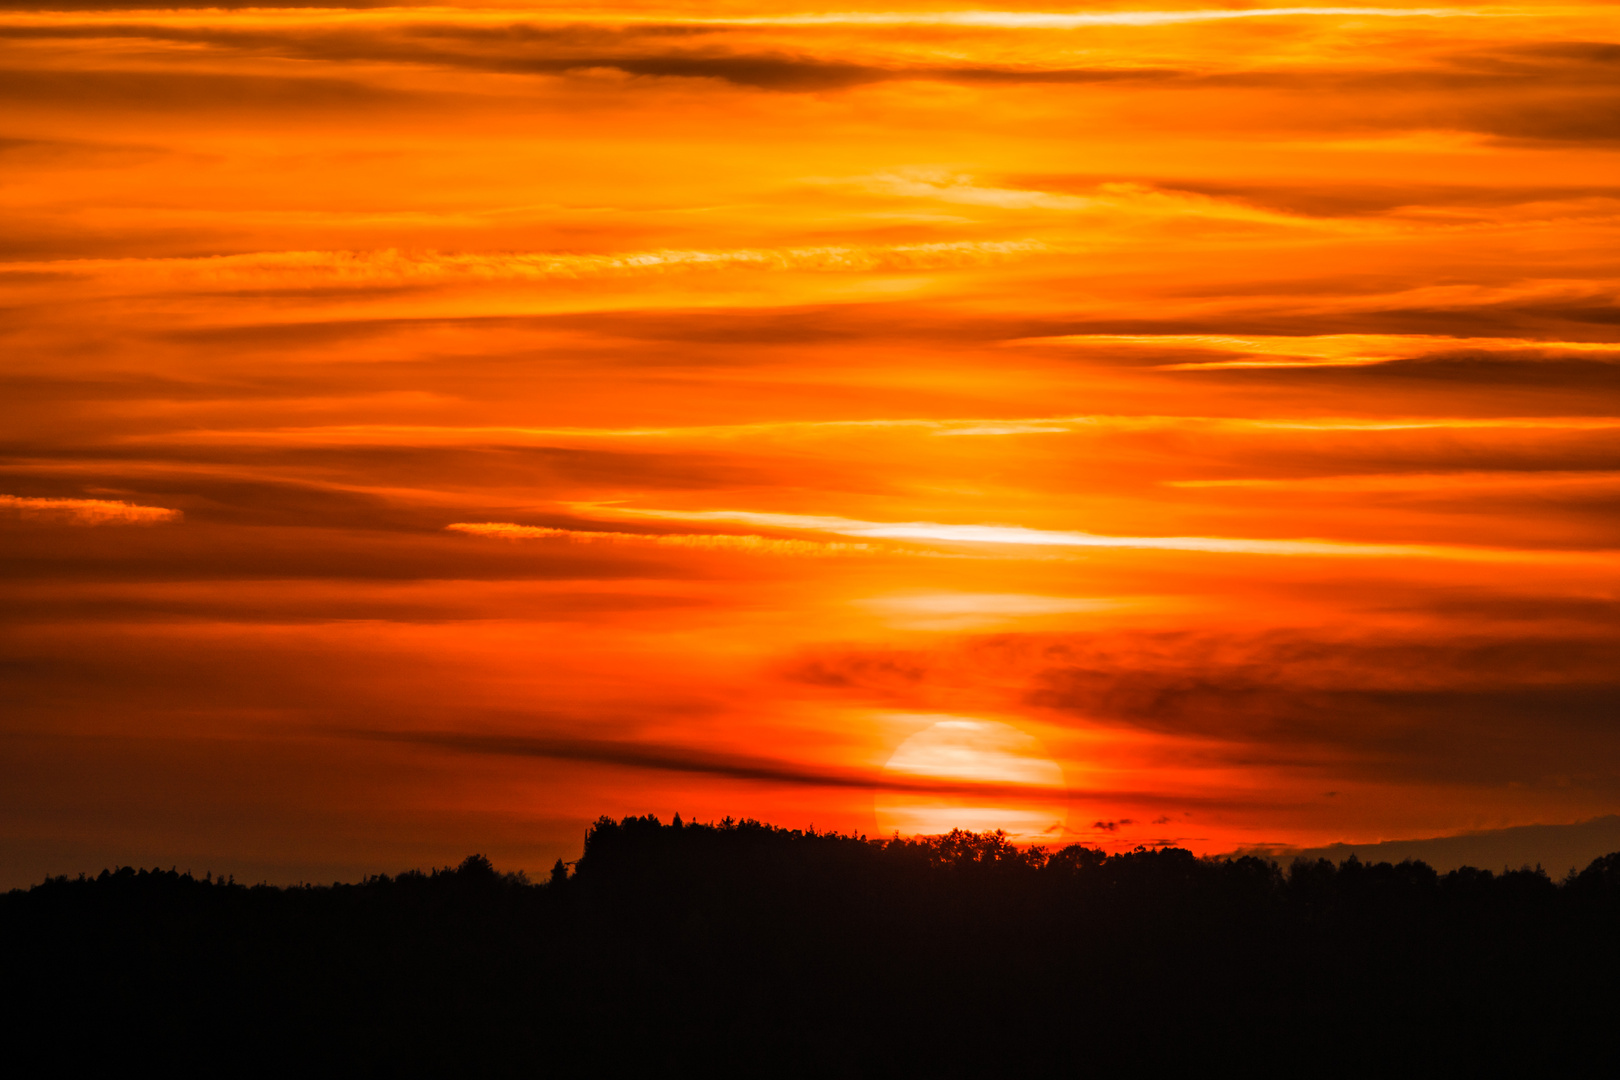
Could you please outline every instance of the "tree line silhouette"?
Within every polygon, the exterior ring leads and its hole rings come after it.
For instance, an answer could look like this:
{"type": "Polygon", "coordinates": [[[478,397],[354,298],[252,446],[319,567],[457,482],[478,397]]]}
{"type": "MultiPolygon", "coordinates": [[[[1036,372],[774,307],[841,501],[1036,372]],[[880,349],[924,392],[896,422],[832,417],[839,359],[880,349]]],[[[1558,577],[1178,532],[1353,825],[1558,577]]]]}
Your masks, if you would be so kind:
{"type": "Polygon", "coordinates": [[[1255,1073],[1313,1076],[1546,1069],[1606,1042],[1620,998],[1620,852],[1556,883],[1538,870],[1437,872],[1423,863],[1297,862],[1285,869],[1256,857],[1211,861],[1174,848],[1109,855],[1086,847],[1018,848],[999,833],[881,841],[739,821],[686,823],[599,819],[572,871],[559,862],[543,883],[498,870],[475,854],[455,868],[368,878],[356,884],[278,888],[153,869],[56,879],[0,897],[4,1013],[16,1032],[66,1032],[57,1048],[63,1068],[158,1054],[249,1069],[336,1068],[363,1075],[607,1075],[1002,1076],[1139,1074],[1233,1064],[1255,1073]]]}

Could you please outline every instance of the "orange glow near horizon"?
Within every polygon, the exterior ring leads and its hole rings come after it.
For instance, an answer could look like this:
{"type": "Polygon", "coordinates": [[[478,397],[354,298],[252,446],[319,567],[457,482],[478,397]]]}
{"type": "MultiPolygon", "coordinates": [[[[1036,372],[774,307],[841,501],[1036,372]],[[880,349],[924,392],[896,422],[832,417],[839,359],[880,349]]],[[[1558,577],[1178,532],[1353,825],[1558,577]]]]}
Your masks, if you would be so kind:
{"type": "Polygon", "coordinates": [[[1615,10],[1610,4],[1060,7],[751,2],[144,10],[89,1],[0,13],[0,498],[0,887],[125,861],[297,881],[452,862],[472,851],[541,872],[601,813],[736,817],[868,834],[998,824],[1028,842],[1184,846],[1205,854],[1576,822],[1620,810],[1620,266],[1615,10]]]}

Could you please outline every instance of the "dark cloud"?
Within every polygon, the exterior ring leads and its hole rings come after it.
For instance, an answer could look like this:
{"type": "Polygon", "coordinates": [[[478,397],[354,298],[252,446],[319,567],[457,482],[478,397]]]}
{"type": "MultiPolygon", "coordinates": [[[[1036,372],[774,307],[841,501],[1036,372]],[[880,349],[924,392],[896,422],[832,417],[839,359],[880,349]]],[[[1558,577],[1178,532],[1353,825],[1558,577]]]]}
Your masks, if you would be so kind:
{"type": "Polygon", "coordinates": [[[1610,144],[1620,142],[1620,92],[1600,95],[1572,95],[1563,99],[1489,105],[1469,110],[1464,120],[1467,127],[1511,141],[1610,144]]]}
{"type": "Polygon", "coordinates": [[[303,579],[366,582],[454,579],[474,581],[665,579],[694,576],[696,571],[667,552],[603,545],[551,544],[514,544],[443,532],[415,533],[288,526],[277,528],[198,523],[119,529],[22,523],[0,524],[0,579],[18,583],[120,581],[139,583],[178,581],[281,580],[303,579]]]}
{"type": "Polygon", "coordinates": [[[0,136],[0,155],[12,161],[25,161],[30,164],[59,164],[65,162],[114,165],[158,158],[168,155],[170,151],[156,146],[75,140],[28,138],[13,138],[0,136]]]}
{"type": "Polygon", "coordinates": [[[464,61],[455,66],[476,66],[489,70],[553,74],[597,70],[616,70],[632,76],[711,79],[749,88],[784,91],[815,91],[843,89],[893,78],[895,73],[879,67],[779,54],[740,55],[584,56],[575,58],[500,62],[492,64],[469,64],[464,61]]]}
{"type": "MultiPolygon", "coordinates": [[[[1613,46],[1600,43],[1548,43],[1533,49],[1476,50],[1438,59],[1432,67],[1407,71],[1255,71],[1199,75],[1163,68],[1061,68],[861,62],[811,52],[721,47],[669,48],[672,41],[724,40],[738,28],[685,26],[613,27],[584,24],[539,27],[518,22],[499,27],[466,27],[425,22],[356,31],[301,27],[277,30],[128,23],[93,26],[20,26],[0,28],[0,36],[45,40],[122,38],[205,46],[224,54],[300,59],[335,64],[388,62],[507,74],[561,75],[609,69],[638,77],[712,80],[746,88],[795,92],[831,91],[892,80],[925,80],[977,85],[1146,83],[1197,91],[1215,88],[1258,90],[1272,103],[1313,102],[1309,108],[1273,110],[1284,127],[1307,119],[1314,128],[1465,128],[1513,139],[1605,142],[1615,138],[1614,114],[1620,100],[1620,66],[1612,61],[1613,46]]],[[[236,104],[262,104],[274,90],[230,87],[236,104]]],[[[54,100],[69,91],[43,74],[31,90],[54,100]]],[[[155,105],[165,101],[165,93],[146,85],[139,100],[155,105]]],[[[90,96],[97,88],[86,85],[78,93],[90,96]]],[[[306,87],[303,102],[318,92],[306,87]]],[[[328,87],[327,98],[344,96],[328,87]]]]}
{"type": "Polygon", "coordinates": [[[44,106],[117,111],[151,109],[203,112],[312,110],[366,108],[417,101],[417,96],[358,81],[327,77],[286,77],[173,71],[50,70],[0,69],[0,101],[12,101],[16,107],[36,108],[44,106]]]}
{"type": "Polygon", "coordinates": [[[1351,366],[1331,365],[1292,367],[1215,368],[1183,373],[1215,378],[1232,381],[1299,382],[1334,384],[1392,383],[1398,381],[1424,381],[1451,384],[1555,389],[1573,395],[1604,393],[1611,403],[1620,388],[1620,343],[1616,345],[1614,358],[1572,359],[1553,351],[1538,354],[1532,348],[1520,351],[1447,350],[1377,363],[1351,366]]]}
{"type": "Polygon", "coordinates": [[[25,152],[35,152],[43,148],[49,148],[62,145],[49,140],[18,138],[0,137],[0,155],[12,155],[25,152]]]}
{"type": "Polygon", "coordinates": [[[836,652],[803,660],[784,667],[784,674],[791,679],[813,685],[832,688],[868,690],[885,687],[914,685],[926,677],[931,665],[925,656],[896,650],[890,653],[867,651],[836,652]]]}
{"type": "Polygon", "coordinates": [[[1076,84],[1165,79],[1176,73],[1158,70],[1072,69],[1051,70],[983,67],[875,66],[779,55],[731,56],[670,56],[630,58],[602,57],[566,62],[549,62],[546,70],[571,71],[604,68],[620,70],[632,75],[716,79],[746,87],[790,91],[834,90],[883,81],[911,80],[982,84],[1076,84]]]}
{"type": "MultiPolygon", "coordinates": [[[[696,774],[726,779],[823,788],[836,788],[920,794],[983,796],[1009,800],[1028,799],[1047,801],[1053,798],[1052,788],[1017,784],[956,781],[910,778],[886,772],[812,767],[775,759],[704,751],[686,747],[645,742],[434,731],[351,731],[342,733],[357,739],[397,742],[473,753],[582,762],[645,770],[696,774]]],[[[1121,793],[1087,792],[1086,798],[1121,797],[1121,793]]],[[[1138,792],[1123,797],[1141,797],[1138,792]]]]}
{"type": "MultiPolygon", "coordinates": [[[[841,342],[914,340],[938,345],[987,342],[1041,333],[1062,333],[1069,323],[965,317],[910,303],[873,302],[772,308],[629,309],[600,312],[570,312],[531,316],[395,317],[228,324],[161,331],[160,339],[184,344],[278,349],[329,346],[376,337],[417,335],[432,330],[515,330],[583,332],[609,344],[629,341],[737,348],[744,356],[755,354],[748,346],[813,346],[841,342]]],[[[608,352],[591,350],[591,363],[659,367],[691,363],[691,353],[619,348],[608,352]]],[[[552,345],[546,352],[552,364],[571,353],[552,345]]],[[[735,363],[717,351],[706,357],[716,362],[735,363]]]]}
{"type": "MultiPolygon", "coordinates": [[[[1179,74],[1163,69],[1074,68],[1048,69],[1008,67],[859,64],[835,58],[775,51],[670,50],[663,43],[683,27],[617,28],[583,26],[543,27],[515,24],[501,28],[450,27],[425,24],[362,33],[321,31],[303,28],[281,31],[132,24],[121,25],[0,27],[0,39],[130,39],[187,43],[242,54],[297,58],[328,63],[391,62],[507,74],[559,75],[595,70],[616,70],[632,76],[711,79],[749,88],[797,92],[834,90],[890,80],[920,80],[983,84],[1049,84],[1160,80],[1179,74]],[[632,47],[601,49],[603,43],[632,47]]],[[[688,36],[700,32],[698,28],[683,28],[688,36]]]]}
{"type": "MultiPolygon", "coordinates": [[[[1440,208],[1478,211],[1482,215],[1531,204],[1595,200],[1620,201],[1620,185],[1607,184],[1593,185],[1482,185],[1414,183],[1401,184],[1355,183],[1332,180],[1309,184],[1222,180],[1200,178],[1107,176],[1087,174],[1027,174],[996,178],[1000,187],[1070,193],[1093,193],[1104,183],[1134,182],[1154,190],[1189,193],[1231,200],[1286,213],[1325,218],[1385,216],[1406,211],[1440,208]]],[[[1344,282],[1335,278],[1335,285],[1342,290],[1344,282]]]]}
{"type": "MultiPolygon", "coordinates": [[[[1329,296],[1336,290],[1316,287],[1274,291],[1270,282],[1258,281],[1223,287],[1218,294],[1227,298],[1243,290],[1252,295],[1276,295],[1286,298],[1269,309],[1173,317],[1154,316],[1054,321],[1030,329],[1030,336],[1102,334],[1144,335],[1301,336],[1332,334],[1408,334],[1580,341],[1606,343],[1614,341],[1613,326],[1620,322],[1620,308],[1597,296],[1551,300],[1535,298],[1452,305],[1372,307],[1359,305],[1345,310],[1294,310],[1293,297],[1329,296]]],[[[1168,362],[1141,349],[1119,354],[1119,362],[1147,366],[1168,362]]],[[[1386,288],[1398,283],[1384,282],[1386,288]]]]}
{"type": "Polygon", "coordinates": [[[443,511],[414,511],[368,493],[348,490],[340,486],[247,476],[187,475],[152,476],[149,469],[136,476],[121,475],[118,467],[104,462],[92,471],[96,483],[65,485],[59,472],[45,479],[28,466],[0,465],[0,491],[37,497],[115,498],[141,505],[155,505],[180,510],[191,524],[214,523],[231,525],[385,529],[427,531],[442,527],[443,511]]]}
{"type": "Polygon", "coordinates": [[[1614,72],[1614,78],[1620,81],[1620,42],[1565,41],[1503,46],[1496,51],[1498,55],[1506,57],[1524,57],[1534,60],[1573,61],[1614,72]]]}
{"type": "MultiPolygon", "coordinates": [[[[85,624],[184,623],[291,626],[368,621],[423,625],[488,620],[490,612],[483,598],[368,595],[367,590],[321,594],[227,587],[201,594],[156,590],[132,593],[94,588],[79,590],[56,587],[48,591],[11,590],[0,623],[23,624],[77,622],[85,624]]],[[[570,590],[528,596],[509,589],[501,604],[502,616],[536,622],[592,622],[607,616],[630,614],[669,615],[707,606],[704,601],[687,597],[570,590]]],[[[83,669],[65,665],[54,671],[54,677],[84,675],[83,669]]],[[[0,659],[0,682],[6,681],[6,661],[0,659]]]]}
{"type": "Polygon", "coordinates": [[[1386,611],[1422,611],[1449,618],[1476,621],[1556,624],[1561,622],[1584,623],[1606,633],[1620,627],[1620,599],[1595,596],[1559,596],[1542,594],[1530,596],[1495,596],[1469,592],[1443,592],[1427,598],[1425,604],[1390,604],[1386,611]]]}
{"type": "Polygon", "coordinates": [[[152,496],[184,510],[192,519],[247,524],[288,524],[392,528],[443,527],[446,514],[512,513],[470,499],[454,511],[441,507],[420,511],[350,487],[384,487],[478,476],[484,483],[521,485],[535,499],[570,496],[584,490],[692,490],[770,484],[774,475],[769,456],[746,459],[699,452],[627,452],[557,447],[501,446],[502,434],[493,432],[484,446],[438,448],[429,446],[296,446],[144,442],[139,445],[0,446],[0,477],[25,482],[49,461],[58,488],[28,493],[56,497],[95,497],[95,491],[115,490],[134,500],[152,496]],[[276,466],[344,476],[332,483],[263,479],[253,473],[276,466]],[[230,466],[235,475],[201,475],[185,467],[200,465],[230,466]],[[167,476],[159,474],[159,462],[173,471],[167,476]]]}
{"type": "MultiPolygon", "coordinates": [[[[337,345],[370,338],[418,335],[431,330],[529,330],[537,333],[576,332],[600,341],[547,346],[547,360],[589,356],[591,363],[662,367],[701,362],[736,363],[728,349],[745,358],[762,355],[754,346],[810,347],[848,342],[910,342],[935,348],[972,349],[1010,340],[1071,335],[1123,335],[1308,336],[1324,334],[1424,334],[1457,337],[1499,337],[1613,343],[1620,310],[1605,293],[1453,305],[1370,307],[1334,312],[1324,301],[1400,290],[1411,283],[1387,278],[1361,283],[1334,278],[1314,281],[1264,279],[1224,284],[1214,295],[1227,300],[1235,294],[1278,297],[1271,309],[1176,316],[1157,314],[1094,318],[970,314],[916,302],[872,302],[756,308],[622,310],[548,315],[340,319],[237,324],[160,331],[159,340],[195,345],[285,349],[337,345]],[[603,348],[619,341],[714,347],[706,353],[603,348]]],[[[1140,346],[1111,352],[1101,342],[1081,354],[1065,343],[1050,346],[1054,353],[1146,367],[1173,361],[1140,346]]],[[[1504,363],[1543,359],[1530,351],[1518,356],[1489,353],[1504,363]]],[[[1201,353],[1174,356],[1174,361],[1219,359],[1201,353]]],[[[1208,295],[1202,291],[1184,294],[1195,299],[1208,295]]]]}
{"type": "Polygon", "coordinates": [[[1620,649],[1606,631],[1528,634],[1524,624],[1500,627],[1434,621],[1428,630],[1386,639],[1333,638],[1277,631],[1258,636],[1161,632],[1086,636],[1000,635],[971,639],[939,652],[829,650],[786,672],[790,678],[851,692],[893,707],[925,709],[993,684],[1012,706],[1033,707],[1090,724],[1124,726],[1224,745],[1223,759],[1311,770],[1330,760],[1335,775],[1448,784],[1550,784],[1556,776],[1587,789],[1606,791],[1620,781],[1620,736],[1611,719],[1620,712],[1620,649]]]}
{"type": "Polygon", "coordinates": [[[1526,47],[1514,45],[1464,51],[1434,58],[1427,66],[1406,69],[1328,70],[1276,70],[1263,68],[1185,77],[1176,84],[1189,89],[1216,88],[1257,92],[1257,110],[1253,118],[1234,117],[1235,124],[1321,132],[1431,129],[1471,131],[1517,141],[1544,142],[1608,143],[1620,138],[1613,118],[1620,107],[1620,65],[1613,61],[1615,46],[1608,43],[1548,42],[1526,47]]]}
{"type": "Polygon", "coordinates": [[[1178,77],[1165,85],[1195,91],[1214,88],[1258,91],[1257,111],[1251,119],[1233,109],[1233,124],[1324,132],[1431,129],[1471,131],[1510,140],[1532,142],[1611,143],[1620,139],[1620,64],[1613,59],[1620,46],[1604,43],[1544,43],[1526,48],[1514,46],[1458,53],[1436,59],[1430,66],[1405,70],[1256,70],[1178,77]]]}
{"type": "MultiPolygon", "coordinates": [[[[1368,686],[1319,686],[1279,657],[1272,672],[1255,671],[1257,664],[1186,669],[1105,670],[1058,667],[1035,674],[1027,703],[1086,718],[1180,735],[1197,735],[1264,748],[1266,758],[1306,766],[1326,753],[1335,758],[1335,774],[1383,780],[1494,786],[1511,783],[1551,784],[1554,777],[1577,777],[1580,786],[1608,790],[1620,766],[1620,733],[1613,732],[1611,719],[1620,709],[1620,681],[1605,671],[1572,675],[1557,683],[1557,658],[1574,646],[1567,642],[1504,641],[1479,652],[1527,658],[1539,668],[1515,682],[1482,665],[1449,671],[1451,686],[1379,687],[1376,682],[1391,675],[1362,658],[1368,686]]],[[[1443,646],[1410,645],[1400,663],[1419,665],[1449,651],[1443,646]]],[[[1607,647],[1606,664],[1620,659],[1607,647]]]]}

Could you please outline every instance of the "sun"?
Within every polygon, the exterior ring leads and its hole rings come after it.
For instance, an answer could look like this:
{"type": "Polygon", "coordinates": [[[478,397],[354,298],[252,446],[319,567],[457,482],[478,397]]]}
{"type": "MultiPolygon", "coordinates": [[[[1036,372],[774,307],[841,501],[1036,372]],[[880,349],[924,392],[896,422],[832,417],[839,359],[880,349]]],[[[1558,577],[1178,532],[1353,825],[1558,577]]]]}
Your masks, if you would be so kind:
{"type": "Polygon", "coordinates": [[[881,834],[936,835],[959,828],[978,832],[1002,830],[1017,842],[1032,843],[1060,839],[1067,817],[1066,790],[1062,769],[1035,737],[1003,722],[955,718],[938,721],[901,743],[883,769],[887,776],[908,782],[979,783],[1021,788],[986,793],[880,791],[875,801],[876,823],[881,834]]]}

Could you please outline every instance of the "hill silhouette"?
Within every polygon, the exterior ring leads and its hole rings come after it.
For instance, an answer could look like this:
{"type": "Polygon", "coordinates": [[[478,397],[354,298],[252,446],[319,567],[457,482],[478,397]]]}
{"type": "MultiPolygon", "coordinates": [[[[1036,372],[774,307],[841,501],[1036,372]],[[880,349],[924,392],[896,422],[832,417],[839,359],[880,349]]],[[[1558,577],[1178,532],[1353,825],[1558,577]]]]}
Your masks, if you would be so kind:
{"type": "Polygon", "coordinates": [[[4,1013],[16,1033],[62,1032],[58,1062],[64,1069],[157,1056],[241,1071],[343,1071],[363,1075],[614,1075],[995,1076],[1137,1074],[1218,1067],[1305,1076],[1545,1070],[1605,1040],[1620,996],[1620,852],[1556,883],[1537,870],[1436,872],[1425,865],[1200,859],[1183,850],[1018,849],[999,833],[885,841],[776,828],[752,821],[693,824],[634,818],[597,821],[572,872],[560,862],[543,883],[500,872],[479,855],[452,868],[334,885],[280,888],[128,867],[93,877],[59,878],[0,897],[4,1013]]]}

